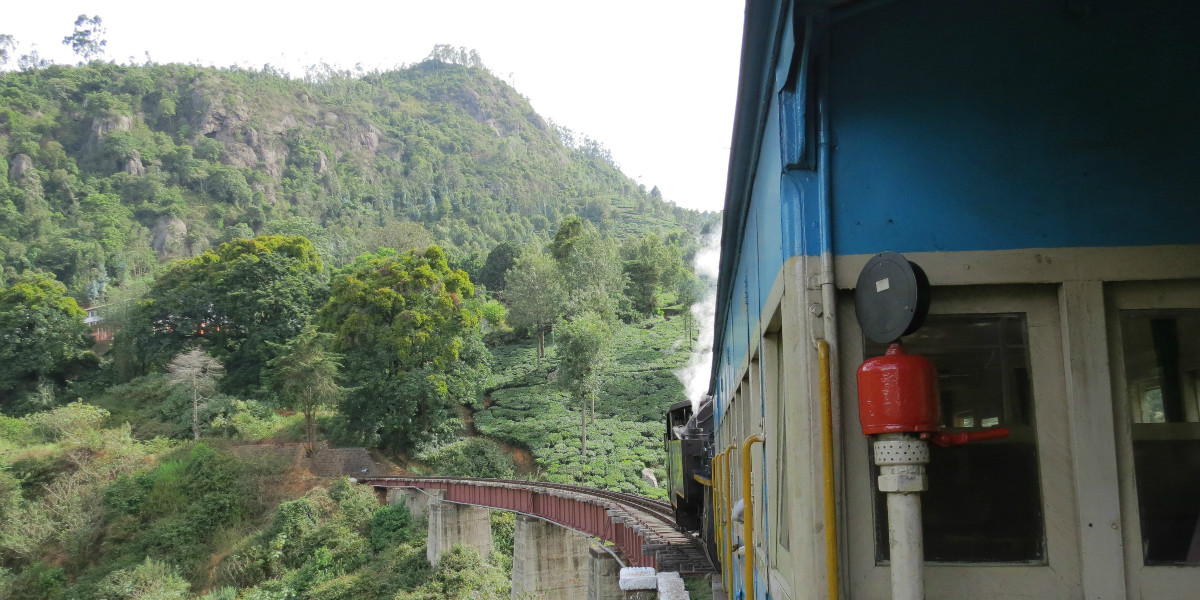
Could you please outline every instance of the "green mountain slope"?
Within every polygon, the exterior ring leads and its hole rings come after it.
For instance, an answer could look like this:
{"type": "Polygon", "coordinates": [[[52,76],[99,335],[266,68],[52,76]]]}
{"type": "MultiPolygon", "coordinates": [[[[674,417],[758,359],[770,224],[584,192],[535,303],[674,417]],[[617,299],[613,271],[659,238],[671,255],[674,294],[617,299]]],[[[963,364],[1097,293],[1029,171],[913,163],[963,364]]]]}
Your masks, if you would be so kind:
{"type": "Polygon", "coordinates": [[[366,74],[326,69],[298,81],[273,70],[224,70],[177,64],[132,66],[98,63],[80,67],[57,66],[0,76],[0,251],[0,284],[31,268],[50,270],[83,303],[102,301],[111,286],[152,273],[162,261],[193,255],[228,239],[264,233],[299,234],[311,238],[327,261],[343,265],[360,252],[380,246],[409,247],[435,242],[445,247],[452,261],[474,274],[489,250],[500,242],[546,238],[566,216],[580,215],[615,237],[694,232],[705,215],[663,202],[656,189],[649,192],[619,171],[602,145],[544,121],[518,92],[482,67],[429,60],[401,70],[366,74]]]}

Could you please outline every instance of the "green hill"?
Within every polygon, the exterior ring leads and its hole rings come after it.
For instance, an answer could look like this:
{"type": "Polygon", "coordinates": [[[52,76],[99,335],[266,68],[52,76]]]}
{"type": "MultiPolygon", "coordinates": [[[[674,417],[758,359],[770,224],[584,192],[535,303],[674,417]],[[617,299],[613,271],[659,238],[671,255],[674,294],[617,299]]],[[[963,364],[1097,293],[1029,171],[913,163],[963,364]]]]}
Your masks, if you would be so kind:
{"type": "Polygon", "coordinates": [[[601,144],[543,120],[519,93],[472,59],[458,65],[431,59],[401,70],[360,74],[326,68],[296,80],[274,70],[214,69],[180,64],[129,66],[96,62],[82,67],[53,66],[0,76],[0,252],[0,284],[29,269],[49,270],[83,303],[101,302],[111,287],[153,273],[161,262],[197,254],[226,240],[266,233],[299,234],[311,239],[327,263],[345,264],[362,251],[439,243],[453,262],[475,276],[489,250],[502,241],[522,243],[551,235],[561,220],[574,214],[590,220],[604,233],[619,237],[695,233],[706,215],[674,206],[621,173],[601,144]]]}
{"type": "Polygon", "coordinates": [[[378,508],[369,490],[321,477],[252,449],[304,442],[315,463],[329,445],[370,446],[425,474],[519,477],[579,483],[663,497],[662,411],[685,394],[672,372],[685,364],[697,332],[687,309],[704,289],[688,268],[696,234],[715,217],[676,207],[622,175],[600,143],[547,123],[517,92],[479,65],[476,57],[453,54],[382,74],[316,70],[300,81],[274,71],[223,70],[183,65],[48,67],[0,76],[0,330],[0,559],[0,597],[37,599],[153,597],[166,599],[369,598],[507,597],[513,518],[497,512],[492,524],[502,551],[488,558],[458,553],[435,571],[424,564],[423,527],[400,509],[378,508]],[[104,326],[118,331],[107,353],[97,357],[77,303],[107,303],[104,326]]]}

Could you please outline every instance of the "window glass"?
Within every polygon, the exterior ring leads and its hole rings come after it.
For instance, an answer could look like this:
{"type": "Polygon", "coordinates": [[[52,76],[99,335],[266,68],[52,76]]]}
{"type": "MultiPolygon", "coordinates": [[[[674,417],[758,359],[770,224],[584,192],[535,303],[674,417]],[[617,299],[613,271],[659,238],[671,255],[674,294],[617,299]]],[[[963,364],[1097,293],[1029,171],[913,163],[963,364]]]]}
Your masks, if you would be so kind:
{"type": "Polygon", "coordinates": [[[1144,561],[1148,565],[1200,564],[1200,310],[1173,310],[1169,311],[1121,311],[1121,334],[1128,408],[1132,416],[1132,442],[1144,561]]]}
{"type": "MultiPolygon", "coordinates": [[[[774,440],[776,451],[775,464],[779,498],[785,497],[790,489],[788,481],[788,441],[790,414],[792,407],[785,405],[781,400],[781,392],[786,389],[785,376],[786,367],[784,363],[778,334],[766,334],[764,338],[764,346],[770,350],[767,355],[772,361],[771,370],[766,374],[768,378],[766,387],[768,405],[775,407],[774,440]]],[[[789,502],[776,502],[776,515],[774,521],[777,545],[782,551],[790,551],[790,515],[791,507],[789,502]]],[[[771,557],[776,560],[776,554],[771,557]]]]}
{"type": "MultiPolygon", "coordinates": [[[[1024,314],[992,314],[988,315],[930,315],[921,330],[903,340],[906,353],[925,355],[937,369],[942,427],[953,432],[999,426],[1010,427],[1012,433],[1009,438],[946,448],[931,446],[931,461],[927,466],[929,490],[921,495],[925,560],[939,562],[996,562],[1045,563],[1045,541],[1026,327],[1024,314]]],[[[876,490],[874,500],[877,563],[889,560],[886,498],[876,490]]],[[[866,341],[865,348],[868,357],[883,355],[887,346],[866,341]]],[[[879,469],[873,466],[871,478],[873,490],[879,469]]]]}

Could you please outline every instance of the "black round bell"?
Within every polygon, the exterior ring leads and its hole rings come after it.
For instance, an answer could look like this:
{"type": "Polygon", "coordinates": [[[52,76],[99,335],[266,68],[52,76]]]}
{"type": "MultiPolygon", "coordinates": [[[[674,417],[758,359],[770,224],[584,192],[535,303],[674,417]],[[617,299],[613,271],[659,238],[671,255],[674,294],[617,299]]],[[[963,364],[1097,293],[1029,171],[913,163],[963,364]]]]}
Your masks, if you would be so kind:
{"type": "Polygon", "coordinates": [[[856,317],[865,336],[876,343],[890,343],[919,329],[928,313],[930,302],[930,284],[923,270],[900,254],[893,252],[885,252],[872,257],[864,267],[858,278],[855,295],[856,317]]]}

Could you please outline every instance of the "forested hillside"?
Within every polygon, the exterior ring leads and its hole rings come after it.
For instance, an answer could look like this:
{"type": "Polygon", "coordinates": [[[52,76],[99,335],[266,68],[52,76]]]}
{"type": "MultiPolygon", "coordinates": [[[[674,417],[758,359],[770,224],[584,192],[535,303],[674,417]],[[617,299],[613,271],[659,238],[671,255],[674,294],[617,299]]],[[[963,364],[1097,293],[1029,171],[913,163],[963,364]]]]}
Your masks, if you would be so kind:
{"type": "Polygon", "coordinates": [[[405,69],[369,74],[314,67],[304,79],[291,79],[274,70],[223,70],[176,64],[58,66],[2,74],[0,84],[0,262],[5,282],[29,268],[50,271],[82,303],[102,302],[112,287],[146,275],[167,259],[194,256],[227,240],[267,233],[305,235],[327,262],[338,266],[375,247],[423,247],[436,241],[455,263],[474,275],[490,249],[502,242],[523,243],[552,233],[563,218],[577,214],[618,237],[697,230],[703,215],[664,203],[656,189],[647,191],[619,171],[600,143],[546,122],[514,89],[487,71],[472,54],[440,48],[430,59],[405,69]]]}
{"type": "Polygon", "coordinates": [[[493,522],[502,551],[486,558],[457,551],[435,571],[424,562],[422,526],[401,509],[377,508],[370,492],[304,468],[331,447],[363,447],[418,474],[521,477],[573,482],[663,497],[662,410],[685,395],[673,372],[687,363],[698,331],[690,309],[706,289],[692,267],[698,237],[717,217],[679,208],[624,176],[600,144],[544,121],[514,89],[487,71],[472,52],[438,47],[427,61],[400,70],[366,73],[314,68],[301,80],[271,70],[214,69],[187,65],[34,65],[0,75],[0,401],[0,598],[79,598],[397,598],[508,597],[512,517],[497,513],[493,522]],[[282,445],[301,449],[298,463],[264,460],[255,449],[282,445]]]}

